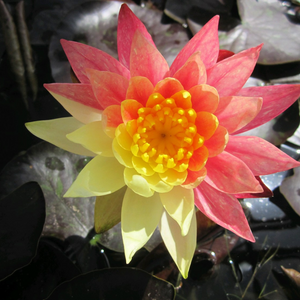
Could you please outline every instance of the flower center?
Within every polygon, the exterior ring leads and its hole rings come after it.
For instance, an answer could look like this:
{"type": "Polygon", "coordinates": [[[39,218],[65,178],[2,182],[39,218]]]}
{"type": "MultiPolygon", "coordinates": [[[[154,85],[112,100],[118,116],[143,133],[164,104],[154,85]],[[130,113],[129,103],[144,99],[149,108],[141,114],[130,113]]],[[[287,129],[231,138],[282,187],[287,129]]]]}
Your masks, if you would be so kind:
{"type": "Polygon", "coordinates": [[[126,127],[132,136],[131,152],[135,157],[139,157],[151,166],[152,170],[158,173],[163,173],[172,168],[178,172],[182,172],[186,171],[189,165],[189,161],[195,150],[202,146],[204,142],[204,137],[197,133],[197,128],[195,124],[197,114],[192,107],[191,96],[187,91],[183,90],[173,95],[172,98],[164,98],[160,93],[155,93],[150,96],[145,107],[139,108],[137,112],[138,118],[128,122],[126,127]]]}

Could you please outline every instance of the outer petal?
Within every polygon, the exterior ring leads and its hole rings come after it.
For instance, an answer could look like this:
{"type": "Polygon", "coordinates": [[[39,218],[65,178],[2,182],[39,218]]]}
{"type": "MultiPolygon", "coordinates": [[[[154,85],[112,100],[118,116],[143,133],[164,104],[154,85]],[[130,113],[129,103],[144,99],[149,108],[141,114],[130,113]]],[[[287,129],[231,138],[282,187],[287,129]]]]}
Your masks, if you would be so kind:
{"type": "Polygon", "coordinates": [[[108,230],[117,224],[121,221],[121,209],[123,201],[123,198],[125,194],[127,187],[125,186],[117,191],[111,194],[103,196],[96,197],[95,208],[94,218],[95,226],[95,231],[98,233],[102,233],[108,230]]]}
{"type": "Polygon", "coordinates": [[[177,223],[174,219],[170,217],[166,211],[164,211],[159,225],[162,238],[169,252],[181,273],[184,278],[188,278],[188,273],[193,256],[196,248],[197,230],[196,218],[194,210],[189,231],[186,236],[182,236],[181,229],[177,223]]]}
{"type": "Polygon", "coordinates": [[[91,84],[65,84],[55,83],[53,84],[45,84],[44,86],[59,103],[73,116],[79,121],[85,124],[95,121],[101,120],[101,110],[103,109],[98,101],[94,95],[91,84]]]}
{"type": "Polygon", "coordinates": [[[125,252],[126,262],[129,263],[136,251],[143,247],[149,239],[153,233],[158,224],[161,217],[163,211],[163,207],[160,201],[159,195],[156,193],[152,196],[148,198],[143,197],[134,193],[129,187],[125,194],[123,202],[121,217],[122,234],[125,252]]]}
{"type": "Polygon", "coordinates": [[[192,105],[193,109],[197,112],[204,111],[208,112],[213,113],[215,112],[218,106],[219,100],[218,92],[215,88],[205,84],[200,84],[202,85],[197,85],[188,90],[191,95],[192,105]]]}
{"type": "Polygon", "coordinates": [[[85,83],[90,83],[86,73],[86,69],[94,69],[100,71],[109,71],[123,76],[129,79],[130,75],[129,70],[124,67],[120,62],[106,53],[100,50],[90,46],[80,43],[71,41],[63,40],[62,38],[61,43],[67,56],[70,63],[76,75],[80,82],[85,83]]]}
{"type": "Polygon", "coordinates": [[[170,75],[172,76],[176,71],[182,67],[190,56],[194,53],[198,51],[201,53],[201,58],[206,68],[207,69],[211,67],[216,63],[218,56],[219,52],[219,48],[218,29],[219,16],[215,16],[205,25],[202,28],[186,45],[178,54],[170,68],[170,75]]]}
{"type": "Polygon", "coordinates": [[[206,168],[204,167],[199,171],[192,171],[188,170],[188,175],[185,182],[183,183],[182,187],[190,189],[191,188],[195,188],[205,179],[207,172],[206,168]]]}
{"type": "Polygon", "coordinates": [[[245,126],[255,118],[258,114],[262,107],[263,99],[256,97],[232,97],[231,101],[223,111],[217,115],[220,125],[224,126],[228,131],[229,135],[234,132],[245,126]]]}
{"type": "Polygon", "coordinates": [[[187,61],[173,76],[175,78],[179,80],[183,86],[186,91],[194,86],[201,84],[205,84],[207,79],[206,74],[206,70],[204,65],[200,57],[200,52],[195,52],[197,53],[192,54],[190,58],[187,61]]]}
{"type": "Polygon", "coordinates": [[[180,186],[176,186],[169,192],[160,194],[160,198],[163,205],[166,210],[171,217],[177,222],[181,229],[182,236],[187,235],[191,224],[192,217],[194,213],[194,192],[190,189],[186,189],[180,186]]]}
{"type": "Polygon", "coordinates": [[[238,96],[242,96],[263,97],[263,104],[262,108],[260,112],[253,121],[237,132],[234,133],[236,134],[247,131],[263,124],[269,121],[277,116],[284,111],[295,102],[296,99],[300,97],[300,84],[295,85],[291,85],[286,84],[286,85],[267,86],[259,87],[252,87],[243,89],[238,92],[238,96]]]}
{"type": "Polygon", "coordinates": [[[132,168],[125,168],[124,175],[124,179],[127,186],[131,189],[137,194],[143,197],[149,197],[153,196],[154,192],[150,187],[149,183],[148,182],[144,177],[139,174],[138,174],[136,170],[132,168]]]}
{"type": "Polygon", "coordinates": [[[33,134],[38,137],[63,149],[76,154],[88,156],[95,156],[95,154],[82,146],[74,143],[67,139],[66,135],[71,132],[80,128],[84,125],[72,117],[67,117],[69,118],[64,118],[51,120],[47,121],[39,121],[27,123],[26,124],[27,129],[33,134]]]}
{"type": "Polygon", "coordinates": [[[97,156],[93,159],[85,166],[67,192],[63,197],[83,197],[100,196],[110,194],[122,188],[125,184],[123,175],[124,167],[113,157],[109,157],[97,156]]]}
{"type": "Polygon", "coordinates": [[[95,95],[101,106],[105,108],[111,105],[116,105],[121,103],[126,97],[126,92],[128,87],[129,81],[124,77],[114,73],[110,72],[98,71],[90,69],[87,72],[95,95]]]}
{"type": "Polygon", "coordinates": [[[112,149],[112,138],[108,137],[106,133],[104,132],[102,122],[98,121],[99,122],[93,122],[82,127],[69,134],[67,134],[67,138],[73,142],[80,144],[87,149],[95,153],[100,155],[109,157],[114,156],[112,149]]]}
{"type": "Polygon", "coordinates": [[[147,101],[149,97],[153,92],[154,87],[153,85],[148,78],[140,76],[135,76],[137,77],[132,77],[129,82],[129,84],[126,95],[126,99],[133,99],[137,101],[143,105],[144,106],[146,106],[147,101]]]}
{"type": "Polygon", "coordinates": [[[222,153],[215,157],[208,159],[207,164],[206,162],[207,174],[205,181],[208,183],[214,188],[226,193],[236,194],[239,193],[249,193],[262,192],[262,189],[259,183],[255,178],[253,174],[246,164],[238,158],[224,151],[222,153]]]}
{"type": "Polygon", "coordinates": [[[294,168],[300,166],[300,163],[293,159],[289,156],[270,143],[258,137],[250,136],[230,136],[229,141],[225,150],[243,161],[255,175],[265,175],[283,171],[289,169],[294,168]]]}
{"type": "Polygon", "coordinates": [[[115,129],[123,122],[121,114],[121,106],[119,105],[112,105],[110,106],[109,106],[104,110],[102,115],[103,117],[103,124],[104,130],[109,137],[114,138],[115,134],[115,129]]]}
{"type": "Polygon", "coordinates": [[[252,242],[255,242],[255,240],[248,223],[242,208],[239,202],[233,195],[229,195],[216,190],[209,185],[204,181],[194,190],[195,196],[195,203],[199,210],[209,218],[216,223],[223,227],[252,242]]]}
{"type": "Polygon", "coordinates": [[[131,47],[130,62],[130,72],[132,77],[137,76],[143,76],[148,78],[151,82],[154,85],[165,77],[169,70],[169,67],[165,59],[157,49],[157,48],[150,43],[138,29],[134,35],[131,47]]]}
{"type": "Polygon", "coordinates": [[[121,7],[119,14],[118,23],[117,38],[118,50],[119,60],[128,70],[130,65],[130,51],[133,38],[136,31],[139,30],[145,38],[151,45],[155,46],[151,36],[148,32],[144,25],[134,14],[125,3],[121,7]]]}
{"type": "Polygon", "coordinates": [[[154,88],[153,93],[160,93],[164,98],[168,98],[180,91],[181,91],[184,89],[182,85],[177,79],[167,77],[159,82],[158,82],[154,88]]]}
{"type": "Polygon", "coordinates": [[[244,85],[251,74],[254,68],[259,55],[259,52],[263,45],[261,45],[241,52],[221,61],[215,65],[211,68],[207,70],[207,84],[211,85],[217,89],[220,97],[229,96],[235,95],[244,85]]]}

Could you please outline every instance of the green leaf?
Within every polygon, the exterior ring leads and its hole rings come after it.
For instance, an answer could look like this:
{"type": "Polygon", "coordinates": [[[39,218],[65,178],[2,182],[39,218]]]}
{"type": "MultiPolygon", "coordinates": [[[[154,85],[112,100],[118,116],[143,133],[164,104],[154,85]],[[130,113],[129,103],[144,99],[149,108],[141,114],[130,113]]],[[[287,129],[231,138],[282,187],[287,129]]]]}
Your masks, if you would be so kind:
{"type": "Polygon", "coordinates": [[[45,217],[45,203],[42,191],[38,184],[34,182],[28,182],[6,197],[0,200],[0,276],[0,280],[11,274],[11,273],[29,263],[35,255],[38,242],[43,228],[45,217]]]}

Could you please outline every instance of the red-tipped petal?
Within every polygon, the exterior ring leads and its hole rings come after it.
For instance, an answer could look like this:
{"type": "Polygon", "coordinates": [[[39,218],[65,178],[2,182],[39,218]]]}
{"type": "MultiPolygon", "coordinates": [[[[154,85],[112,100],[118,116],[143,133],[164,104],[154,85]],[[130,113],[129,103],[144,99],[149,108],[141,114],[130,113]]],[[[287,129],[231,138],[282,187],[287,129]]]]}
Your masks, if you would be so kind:
{"type": "Polygon", "coordinates": [[[265,175],[274,173],[279,172],[300,166],[300,163],[295,160],[286,154],[270,143],[258,137],[252,136],[230,136],[229,141],[226,148],[226,151],[237,157],[246,163],[252,172],[256,175],[265,175]]]}
{"type": "Polygon", "coordinates": [[[144,25],[135,15],[125,3],[121,7],[119,14],[118,23],[117,38],[118,50],[119,60],[125,67],[129,69],[130,65],[130,56],[131,46],[135,32],[138,29],[148,42],[154,46],[155,46],[151,36],[144,25]]]}
{"type": "Polygon", "coordinates": [[[232,195],[227,194],[220,192],[209,185],[204,181],[194,190],[195,200],[195,204],[203,214],[204,214],[213,221],[223,227],[233,232],[241,237],[255,243],[255,240],[248,223],[242,208],[238,200],[232,195]]]}
{"type": "Polygon", "coordinates": [[[262,107],[263,99],[258,97],[237,97],[233,96],[231,101],[223,111],[217,115],[220,124],[226,128],[230,134],[236,131],[245,126],[257,116],[262,107]]]}
{"type": "Polygon", "coordinates": [[[126,93],[128,86],[129,82],[126,78],[115,73],[102,71],[98,71],[90,69],[88,69],[87,72],[95,95],[102,107],[106,108],[111,105],[120,104],[126,97],[126,93]]]}
{"type": "Polygon", "coordinates": [[[54,83],[52,84],[45,84],[44,86],[61,105],[73,116],[82,123],[87,124],[91,122],[101,120],[101,113],[102,107],[99,103],[94,95],[91,84],[66,84],[54,83]]]}
{"type": "Polygon", "coordinates": [[[172,96],[178,92],[183,90],[184,89],[180,82],[176,79],[172,78],[166,78],[164,79],[158,83],[156,85],[154,88],[153,93],[160,93],[164,98],[168,98],[172,96]]]}
{"type": "Polygon", "coordinates": [[[162,80],[169,71],[169,67],[165,59],[157,49],[156,47],[151,44],[139,30],[137,30],[133,38],[131,46],[130,63],[130,72],[132,77],[137,76],[143,76],[147,78],[155,85],[158,81],[162,80]]]}
{"type": "Polygon", "coordinates": [[[207,175],[205,181],[213,187],[223,192],[232,194],[243,193],[249,193],[262,192],[262,188],[247,165],[243,161],[227,152],[223,151],[222,153],[215,157],[208,159],[206,165],[207,171],[207,175]]]}
{"type": "Polygon", "coordinates": [[[265,185],[259,176],[256,176],[257,181],[259,182],[263,190],[263,192],[259,193],[253,193],[255,194],[250,193],[240,194],[235,194],[234,196],[238,198],[269,198],[273,196],[273,192],[265,185]]]}
{"type": "Polygon", "coordinates": [[[128,79],[130,78],[130,74],[129,70],[124,67],[120,62],[111,56],[104,52],[98,49],[81,43],[71,41],[63,40],[62,38],[61,43],[71,65],[73,70],[80,82],[85,83],[89,83],[88,77],[86,73],[86,69],[94,69],[100,71],[109,71],[123,76],[128,79]]]}
{"type": "Polygon", "coordinates": [[[202,28],[186,45],[178,54],[170,68],[170,74],[171,76],[179,69],[184,65],[190,56],[194,53],[198,51],[201,53],[201,58],[206,68],[207,69],[211,67],[216,63],[218,56],[219,52],[219,48],[218,29],[219,16],[215,16],[205,25],[202,28]]]}
{"type": "Polygon", "coordinates": [[[260,44],[259,46],[243,51],[219,62],[211,68],[207,70],[207,84],[214,86],[218,91],[220,97],[229,96],[235,95],[244,85],[251,74],[254,68],[259,55],[260,49],[263,47],[260,44]]]}
{"type": "Polygon", "coordinates": [[[263,101],[262,109],[252,122],[251,122],[243,128],[235,133],[236,134],[244,132],[254,128],[263,124],[269,121],[277,116],[284,111],[296,101],[300,96],[300,84],[294,85],[285,84],[285,85],[268,86],[258,87],[251,87],[240,90],[238,93],[239,96],[243,96],[262,97],[263,101]]]}
{"type": "Polygon", "coordinates": [[[218,106],[219,102],[219,97],[216,89],[215,88],[205,84],[200,84],[202,85],[197,85],[188,90],[191,95],[192,106],[195,111],[197,112],[204,111],[208,112],[213,113],[215,112],[218,106]]]}
{"type": "Polygon", "coordinates": [[[132,77],[129,82],[129,84],[126,95],[126,99],[133,99],[137,101],[143,105],[144,106],[146,106],[147,101],[149,97],[153,92],[154,87],[153,85],[148,78],[140,76],[135,76],[137,77],[132,77]]]}
{"type": "Polygon", "coordinates": [[[233,56],[235,53],[231,51],[223,49],[220,49],[219,52],[219,54],[217,62],[218,62],[229,57],[233,56]]]}
{"type": "Polygon", "coordinates": [[[185,90],[187,90],[197,85],[206,83],[206,70],[204,65],[200,57],[200,52],[195,52],[188,60],[173,76],[175,78],[179,80],[183,86],[185,90]]]}
{"type": "Polygon", "coordinates": [[[115,129],[122,123],[123,123],[121,112],[121,106],[119,105],[110,105],[112,106],[108,106],[103,112],[103,127],[106,134],[112,138],[116,137],[115,136],[115,129]]]}
{"type": "Polygon", "coordinates": [[[210,139],[206,140],[204,145],[207,147],[209,153],[209,157],[213,157],[221,153],[224,149],[228,141],[228,137],[229,137],[227,129],[224,127],[219,125],[212,137],[210,139]]]}

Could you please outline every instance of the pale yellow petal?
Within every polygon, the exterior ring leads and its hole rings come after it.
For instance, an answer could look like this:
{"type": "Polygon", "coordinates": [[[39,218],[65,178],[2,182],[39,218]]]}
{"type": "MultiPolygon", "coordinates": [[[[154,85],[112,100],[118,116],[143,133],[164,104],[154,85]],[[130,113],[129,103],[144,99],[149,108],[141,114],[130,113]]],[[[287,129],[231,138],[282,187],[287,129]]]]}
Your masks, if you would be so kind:
{"type": "Polygon", "coordinates": [[[146,176],[147,181],[149,184],[150,188],[156,192],[161,193],[169,192],[174,187],[164,182],[160,177],[158,173],[155,173],[154,175],[147,177],[146,176]]]}
{"type": "Polygon", "coordinates": [[[174,219],[170,217],[165,210],[162,215],[161,221],[159,226],[162,238],[169,252],[177,266],[183,277],[187,278],[191,262],[193,258],[196,247],[197,231],[196,216],[194,211],[192,219],[190,228],[186,236],[182,236],[180,228],[178,224],[174,219]]]}
{"type": "Polygon", "coordinates": [[[102,111],[82,104],[81,103],[70,100],[63,96],[49,91],[54,98],[75,118],[81,122],[85,124],[87,124],[91,122],[98,121],[102,120],[102,111]]]}
{"type": "Polygon", "coordinates": [[[194,194],[192,189],[186,189],[180,186],[176,186],[169,192],[160,194],[160,198],[164,207],[170,216],[177,222],[181,229],[181,233],[184,237],[188,233],[190,226],[194,210],[194,194]]]}
{"type": "Polygon", "coordinates": [[[151,197],[154,193],[154,192],[150,187],[146,179],[139,174],[137,172],[135,169],[125,168],[124,174],[124,178],[126,185],[130,188],[137,194],[144,197],[151,197]]]}
{"type": "Polygon", "coordinates": [[[38,137],[63,149],[76,154],[87,156],[95,156],[95,154],[82,146],[74,143],[68,139],[67,139],[66,135],[73,131],[75,131],[85,125],[72,117],[66,117],[68,118],[63,118],[44,121],[39,121],[27,123],[25,124],[28,130],[33,134],[38,137]]]}
{"type": "Polygon", "coordinates": [[[108,230],[117,224],[121,221],[121,211],[123,200],[127,188],[125,185],[124,187],[111,194],[103,196],[99,196],[96,198],[95,207],[94,219],[95,225],[95,231],[98,233],[102,233],[108,230]]]}
{"type": "Polygon", "coordinates": [[[85,166],[67,192],[64,196],[67,197],[81,197],[100,196],[110,194],[120,189],[125,185],[123,173],[125,168],[113,157],[109,157],[97,156],[93,159],[85,166]]]}
{"type": "Polygon", "coordinates": [[[149,164],[139,157],[133,156],[132,159],[133,166],[136,170],[139,173],[146,176],[150,176],[154,174],[155,172],[151,167],[149,164]]]}
{"type": "Polygon", "coordinates": [[[121,220],[123,242],[124,246],[126,261],[128,263],[130,262],[135,252],[144,246],[150,238],[158,224],[160,220],[163,211],[163,207],[160,200],[159,195],[156,193],[150,197],[146,198],[136,194],[129,188],[128,188],[125,194],[122,207],[121,220]]]}
{"type": "Polygon", "coordinates": [[[99,155],[110,157],[114,156],[112,149],[112,139],[104,132],[103,128],[102,121],[97,121],[88,124],[82,127],[67,135],[67,138],[73,142],[80,144],[87,149],[99,155]]]}
{"type": "Polygon", "coordinates": [[[120,146],[126,150],[130,150],[132,145],[132,138],[127,131],[126,128],[125,124],[121,124],[116,128],[115,135],[117,140],[120,146]]]}
{"type": "Polygon", "coordinates": [[[128,151],[121,147],[118,142],[116,138],[113,141],[113,151],[114,155],[119,162],[121,164],[129,168],[133,168],[132,161],[132,155],[131,151],[128,151]]]}
{"type": "Polygon", "coordinates": [[[179,172],[173,169],[169,169],[163,173],[160,173],[159,175],[163,181],[165,181],[167,184],[174,185],[174,186],[182,184],[186,180],[187,176],[187,170],[183,171],[184,172],[179,172]]]}

